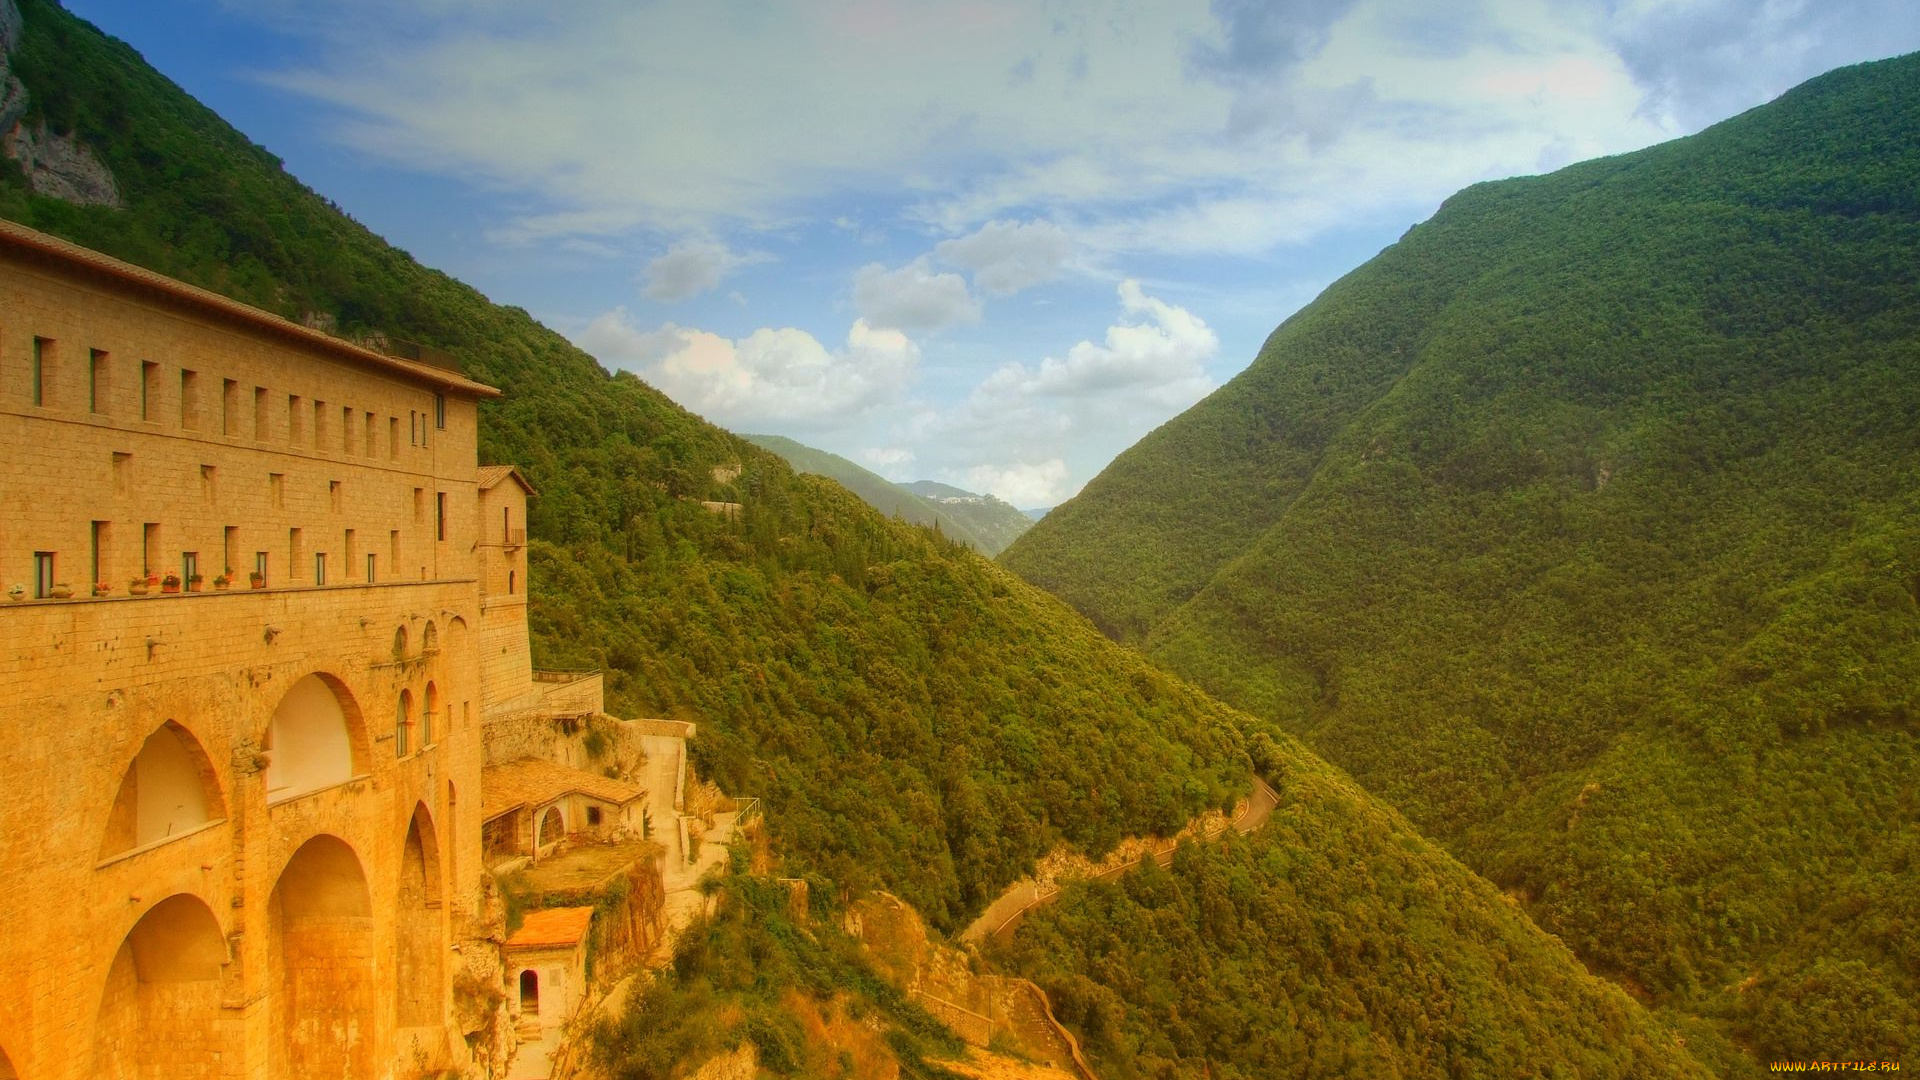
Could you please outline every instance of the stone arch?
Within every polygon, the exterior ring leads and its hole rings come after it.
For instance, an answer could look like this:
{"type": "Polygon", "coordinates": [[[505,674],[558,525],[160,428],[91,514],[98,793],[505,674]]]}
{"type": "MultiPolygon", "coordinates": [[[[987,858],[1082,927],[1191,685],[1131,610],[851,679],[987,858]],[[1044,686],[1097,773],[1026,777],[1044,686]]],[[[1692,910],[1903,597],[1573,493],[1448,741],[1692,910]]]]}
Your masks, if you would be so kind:
{"type": "Polygon", "coordinates": [[[422,638],[422,649],[423,655],[429,655],[437,652],[439,648],[439,635],[435,624],[432,620],[428,620],[425,625],[422,638]]]}
{"type": "Polygon", "coordinates": [[[408,641],[406,626],[402,625],[395,629],[392,646],[392,659],[396,662],[404,661],[407,657],[408,641]]]}
{"type": "Polygon", "coordinates": [[[415,805],[403,847],[396,915],[396,1015],[400,1027],[440,1027],[443,1022],[443,983],[441,932],[442,887],[435,827],[424,804],[415,805]]]}
{"type": "Polygon", "coordinates": [[[411,730],[413,722],[413,699],[410,689],[402,688],[398,695],[395,713],[395,757],[406,757],[411,751],[411,730]]]}
{"type": "Polygon", "coordinates": [[[268,1075],[276,1077],[357,1077],[374,1075],[377,986],[375,927],[367,882],[360,858],[344,840],[322,833],[303,844],[282,870],[269,900],[269,974],[270,1054],[268,1075]]]}
{"type": "Polygon", "coordinates": [[[227,816],[216,771],[202,744],[185,726],[169,719],[150,734],[125,771],[109,815],[100,853],[102,858],[158,843],[227,816]]]}
{"type": "Polygon", "coordinates": [[[543,811],[540,818],[536,836],[536,847],[543,847],[563,839],[565,835],[565,819],[560,807],[552,806],[543,811]]]}
{"type": "Polygon", "coordinates": [[[519,1012],[523,1015],[539,1016],[539,978],[536,970],[529,968],[520,970],[518,978],[518,992],[519,1012]]]}
{"type": "Polygon", "coordinates": [[[337,678],[321,673],[312,673],[295,682],[282,699],[270,721],[263,744],[269,752],[265,775],[269,805],[338,784],[365,773],[364,726],[356,703],[337,678]]]}
{"type": "Polygon", "coordinates": [[[226,1050],[226,1023],[221,1005],[223,967],[229,958],[226,943],[215,915],[206,903],[192,894],[176,894],[155,905],[140,919],[121,942],[111,963],[94,1030],[92,1075],[138,1080],[187,1080],[216,1074],[226,1050]]]}

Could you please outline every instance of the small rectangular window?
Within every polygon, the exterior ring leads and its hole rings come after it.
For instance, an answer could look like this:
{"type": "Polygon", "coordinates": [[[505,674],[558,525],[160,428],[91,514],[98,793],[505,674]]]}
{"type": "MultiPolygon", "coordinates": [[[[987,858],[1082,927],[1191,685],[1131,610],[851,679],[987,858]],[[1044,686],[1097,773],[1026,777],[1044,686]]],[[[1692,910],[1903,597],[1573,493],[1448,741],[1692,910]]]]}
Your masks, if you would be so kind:
{"type": "Polygon", "coordinates": [[[104,414],[109,411],[107,406],[111,396],[111,371],[108,352],[92,348],[89,352],[89,399],[90,411],[96,414],[104,414]]]}
{"type": "Polygon", "coordinates": [[[200,403],[198,399],[198,374],[194,371],[182,369],[180,375],[180,420],[182,427],[191,430],[198,429],[200,422],[200,403]]]}
{"type": "Polygon", "coordinates": [[[447,493],[438,491],[436,501],[436,531],[438,540],[443,541],[447,540],[447,493]]]}
{"type": "Polygon", "coordinates": [[[91,526],[91,550],[90,569],[92,581],[96,583],[104,582],[110,560],[110,521],[92,521],[91,526]]]}
{"type": "Polygon", "coordinates": [[[305,442],[306,426],[306,416],[303,400],[300,396],[289,394],[288,399],[288,442],[294,445],[300,445],[305,442]]]}
{"type": "Polygon", "coordinates": [[[159,363],[144,360],[141,365],[140,404],[140,419],[145,422],[154,420],[154,410],[157,406],[159,393],[159,363]]]}
{"type": "Polygon", "coordinates": [[[401,534],[399,530],[391,530],[389,541],[389,563],[396,569],[402,565],[401,552],[401,534]]]}
{"type": "Polygon", "coordinates": [[[269,393],[266,387],[254,387],[254,438],[259,441],[266,441],[270,436],[269,393]]]}
{"type": "Polygon", "coordinates": [[[111,452],[113,491],[118,496],[124,496],[129,493],[131,486],[131,454],[124,452],[111,452]]]}
{"type": "Polygon", "coordinates": [[[241,409],[240,385],[236,380],[228,379],[222,381],[222,434],[231,437],[240,435],[241,409]]]}
{"type": "Polygon", "coordinates": [[[413,499],[414,519],[417,524],[424,523],[425,513],[424,488],[415,487],[413,491],[413,499]]]}
{"type": "Polygon", "coordinates": [[[389,417],[389,453],[390,459],[397,460],[399,456],[398,431],[398,417],[389,417]]]}
{"type": "Polygon", "coordinates": [[[377,555],[369,552],[366,556],[366,582],[371,585],[377,581],[377,555]]]}
{"type": "Polygon", "coordinates": [[[358,552],[355,529],[344,530],[343,542],[344,552],[343,574],[350,575],[352,567],[355,563],[358,552]]]}
{"type": "Polygon", "coordinates": [[[354,410],[350,407],[343,406],[341,412],[341,446],[343,455],[351,455],[354,451],[354,410]]]}
{"type": "Polygon", "coordinates": [[[269,553],[265,551],[257,551],[255,555],[253,576],[255,587],[265,587],[268,581],[269,561],[269,553]]]}
{"type": "Polygon", "coordinates": [[[343,507],[343,485],[341,480],[330,480],[328,488],[329,492],[329,503],[331,511],[336,514],[341,512],[343,507]]]}
{"type": "Polygon", "coordinates": [[[376,428],[376,415],[368,411],[364,416],[364,456],[371,458],[377,454],[376,428]]]}
{"type": "Polygon", "coordinates": [[[235,567],[240,564],[240,551],[239,536],[240,530],[238,526],[225,526],[224,531],[223,558],[223,573],[229,575],[236,573],[235,567]]]}
{"type": "Polygon", "coordinates": [[[51,340],[35,336],[33,340],[31,363],[31,403],[36,406],[50,405],[55,359],[55,343],[51,340]]]}
{"type": "Polygon", "coordinates": [[[436,393],[435,398],[435,427],[442,430],[446,429],[446,400],[444,394],[436,393]]]}
{"type": "Polygon", "coordinates": [[[203,501],[208,505],[214,505],[217,501],[217,468],[210,464],[201,464],[200,469],[200,475],[202,482],[203,501]]]}
{"type": "Polygon", "coordinates": [[[55,580],[55,554],[51,552],[34,552],[34,598],[45,599],[52,597],[55,580]]]}
{"type": "Polygon", "coordinates": [[[182,581],[190,586],[194,584],[196,578],[200,576],[200,571],[197,551],[186,551],[181,553],[182,575],[182,581]]]}
{"type": "Polygon", "coordinates": [[[419,417],[416,411],[410,410],[409,414],[410,436],[410,445],[418,446],[420,441],[419,434],[419,417]]]}
{"type": "Polygon", "coordinates": [[[290,579],[296,575],[298,567],[302,564],[303,549],[302,538],[302,531],[298,528],[290,528],[288,542],[290,579]]]}
{"type": "Polygon", "coordinates": [[[316,552],[314,556],[314,584],[318,586],[327,584],[326,567],[326,552],[316,552]]]}
{"type": "Polygon", "coordinates": [[[161,564],[161,527],[159,523],[143,523],[143,532],[142,570],[150,578],[158,574],[158,568],[161,564]]]}
{"type": "Polygon", "coordinates": [[[322,449],[326,445],[327,435],[324,425],[327,411],[325,402],[321,400],[315,400],[313,404],[312,429],[313,445],[316,450],[322,449]]]}

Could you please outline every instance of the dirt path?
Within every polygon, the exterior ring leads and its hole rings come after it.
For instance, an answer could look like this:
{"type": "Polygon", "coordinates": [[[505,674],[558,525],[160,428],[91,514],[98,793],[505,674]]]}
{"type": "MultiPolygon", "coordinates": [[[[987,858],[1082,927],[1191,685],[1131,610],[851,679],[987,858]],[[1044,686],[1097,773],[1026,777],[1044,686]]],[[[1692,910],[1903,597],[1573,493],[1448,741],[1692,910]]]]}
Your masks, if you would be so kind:
{"type": "MultiPolygon", "coordinates": [[[[1148,852],[1129,853],[1113,864],[1089,873],[1040,882],[1028,877],[1012,884],[985,909],[983,913],[958,936],[962,942],[979,942],[993,936],[1004,940],[1013,933],[1028,912],[1051,903],[1060,895],[1064,883],[1074,880],[1106,880],[1126,873],[1148,852]]],[[[1265,825],[1278,803],[1278,795],[1263,779],[1255,776],[1248,796],[1231,822],[1214,823],[1211,827],[1189,830],[1188,834],[1212,840],[1229,826],[1241,834],[1251,833],[1265,825]]],[[[1170,866],[1180,838],[1176,838],[1148,850],[1162,867],[1170,866]]]]}

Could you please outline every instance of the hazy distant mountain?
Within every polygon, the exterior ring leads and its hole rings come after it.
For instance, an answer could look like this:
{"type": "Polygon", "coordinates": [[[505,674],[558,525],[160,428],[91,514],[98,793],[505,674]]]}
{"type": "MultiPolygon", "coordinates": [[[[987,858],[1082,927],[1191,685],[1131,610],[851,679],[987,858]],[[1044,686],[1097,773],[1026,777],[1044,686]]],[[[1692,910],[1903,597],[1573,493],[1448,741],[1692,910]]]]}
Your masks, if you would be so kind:
{"type": "Polygon", "coordinates": [[[1001,561],[1223,698],[1292,729],[1514,896],[1588,962],[1659,1004],[1726,1019],[1734,1039],[1766,1058],[1833,1044],[1885,1059],[1920,1052],[1920,852],[1914,779],[1920,770],[1920,170],[1920,55],[1835,71],[1698,135],[1634,153],[1468,189],[1276,329],[1249,370],[1132,448],[1008,550],[1001,561]]]}
{"type": "Polygon", "coordinates": [[[960,541],[990,557],[998,554],[1030,525],[1014,508],[989,495],[980,495],[929,480],[904,485],[891,482],[845,458],[778,435],[744,435],[746,439],[783,457],[796,470],[832,478],[880,512],[917,524],[938,528],[948,537],[960,541]]]}
{"type": "Polygon", "coordinates": [[[1052,509],[1051,507],[1045,507],[1043,508],[1031,508],[1023,509],[1021,512],[1032,521],[1038,521],[1044,518],[1052,509]]]}
{"type": "Polygon", "coordinates": [[[1033,520],[1020,510],[990,494],[978,494],[934,481],[919,480],[901,486],[942,509],[962,523],[983,542],[980,549],[989,556],[997,554],[1032,526],[1033,520]]]}

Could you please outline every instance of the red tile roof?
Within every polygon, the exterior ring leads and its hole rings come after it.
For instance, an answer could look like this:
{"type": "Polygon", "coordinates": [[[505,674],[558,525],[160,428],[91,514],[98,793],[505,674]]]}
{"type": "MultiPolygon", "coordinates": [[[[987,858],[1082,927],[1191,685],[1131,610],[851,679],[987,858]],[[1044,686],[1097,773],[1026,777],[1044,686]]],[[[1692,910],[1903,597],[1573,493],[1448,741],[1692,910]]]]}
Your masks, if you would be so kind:
{"type": "Polygon", "coordinates": [[[505,942],[506,948],[549,948],[575,945],[584,940],[589,929],[594,911],[593,907],[570,907],[539,910],[526,913],[520,929],[505,942]]]}
{"type": "Polygon", "coordinates": [[[629,783],[535,758],[523,758],[511,762],[484,767],[482,771],[482,815],[486,820],[520,807],[539,808],[572,792],[621,807],[646,795],[644,790],[629,783]]]}

